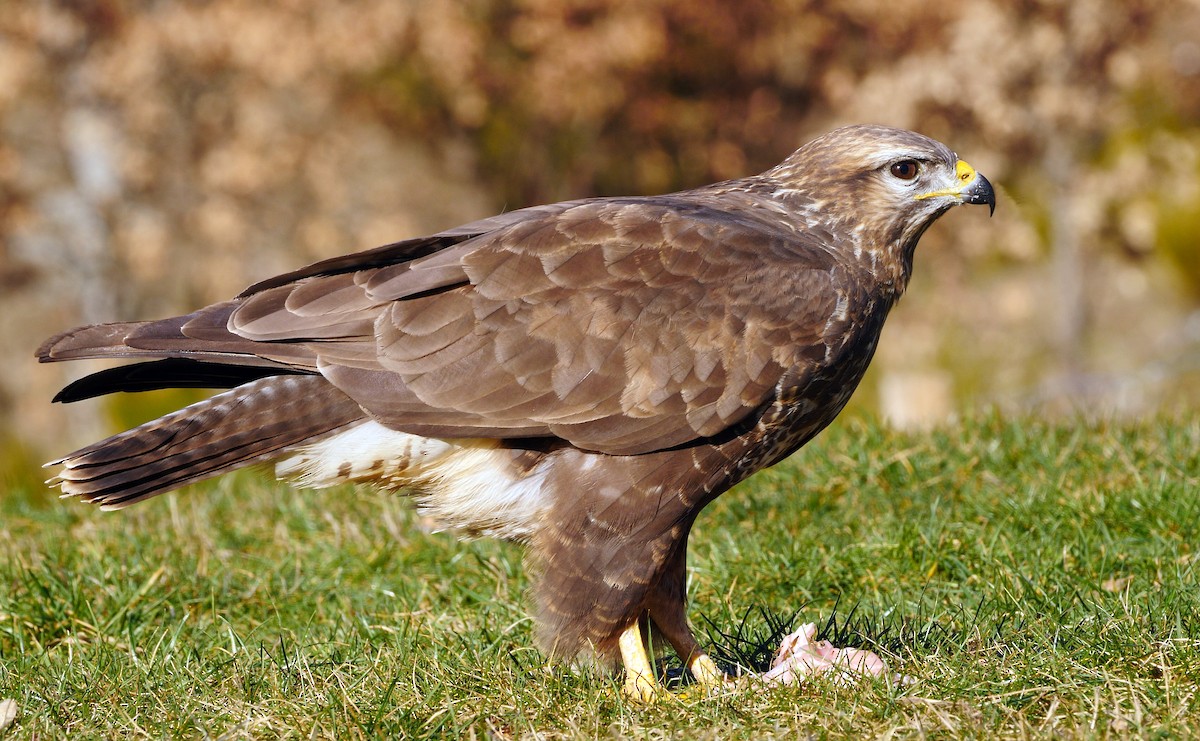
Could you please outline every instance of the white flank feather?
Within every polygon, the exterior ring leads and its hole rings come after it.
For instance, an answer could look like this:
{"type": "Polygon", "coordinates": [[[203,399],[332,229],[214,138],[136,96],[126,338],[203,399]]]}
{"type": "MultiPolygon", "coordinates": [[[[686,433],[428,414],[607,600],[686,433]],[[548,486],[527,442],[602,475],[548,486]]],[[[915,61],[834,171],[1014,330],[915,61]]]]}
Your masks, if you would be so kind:
{"type": "Polygon", "coordinates": [[[297,448],[276,464],[276,475],[307,487],[319,488],[346,483],[372,483],[412,493],[421,510],[447,527],[471,534],[523,540],[531,536],[546,502],[542,489],[547,471],[542,464],[523,474],[511,463],[514,453],[491,440],[469,439],[440,440],[392,430],[374,421],[367,421],[297,448]]]}

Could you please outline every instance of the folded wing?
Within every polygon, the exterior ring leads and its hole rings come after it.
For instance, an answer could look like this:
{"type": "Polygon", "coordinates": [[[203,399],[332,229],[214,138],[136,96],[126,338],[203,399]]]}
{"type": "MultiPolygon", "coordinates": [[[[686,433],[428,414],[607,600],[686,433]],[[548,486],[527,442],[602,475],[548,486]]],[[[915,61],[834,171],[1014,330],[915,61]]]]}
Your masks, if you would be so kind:
{"type": "MultiPolygon", "coordinates": [[[[154,322],[81,329],[51,340],[39,351],[43,360],[104,356],[153,356],[182,359],[187,362],[159,368],[180,378],[250,379],[274,373],[321,374],[388,427],[431,437],[558,437],[580,448],[615,454],[638,454],[722,435],[743,423],[771,399],[783,374],[827,356],[845,280],[812,236],[753,216],[709,208],[701,200],[667,197],[578,201],[514,212],[448,232],[326,262],[256,285],[238,298],[185,316],[154,322]],[[243,369],[217,372],[221,364],[243,369]]],[[[109,373],[114,384],[153,386],[146,373],[109,373]]],[[[85,389],[93,396],[102,383],[85,389]]]]}

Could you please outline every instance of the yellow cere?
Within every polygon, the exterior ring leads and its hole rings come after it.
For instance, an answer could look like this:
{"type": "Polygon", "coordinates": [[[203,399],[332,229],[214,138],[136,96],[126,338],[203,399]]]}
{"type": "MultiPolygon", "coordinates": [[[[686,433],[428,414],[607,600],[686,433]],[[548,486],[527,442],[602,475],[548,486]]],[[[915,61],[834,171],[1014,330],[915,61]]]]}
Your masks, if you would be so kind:
{"type": "Polygon", "coordinates": [[[956,180],[959,182],[957,187],[928,192],[917,195],[913,197],[918,200],[922,200],[936,197],[957,195],[976,178],[976,172],[974,168],[966,162],[962,160],[958,160],[956,164],[956,180]]]}
{"type": "Polygon", "coordinates": [[[962,160],[958,160],[956,164],[956,176],[960,183],[964,186],[972,181],[975,177],[976,173],[974,168],[966,162],[962,160]]]}

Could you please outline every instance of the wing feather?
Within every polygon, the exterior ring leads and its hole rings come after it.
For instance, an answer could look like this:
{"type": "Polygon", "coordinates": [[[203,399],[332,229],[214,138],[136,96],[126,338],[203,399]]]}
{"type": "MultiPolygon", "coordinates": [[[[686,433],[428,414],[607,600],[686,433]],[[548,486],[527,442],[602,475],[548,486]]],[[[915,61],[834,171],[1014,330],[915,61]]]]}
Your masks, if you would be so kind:
{"type": "Polygon", "coordinates": [[[795,375],[827,356],[840,326],[829,321],[852,283],[819,240],[808,237],[804,224],[785,224],[777,211],[750,207],[754,199],[723,192],[716,199],[702,191],[653,198],[574,201],[509,213],[443,233],[321,263],[253,286],[239,298],[175,319],[81,330],[52,339],[40,352],[46,361],[85,356],[154,355],[321,373],[378,420],[394,429],[440,437],[559,437],[580,448],[616,454],[638,454],[720,435],[762,409],[786,373],[795,375]]]}
{"type": "Polygon", "coordinates": [[[311,342],[326,376],[388,426],[421,434],[466,437],[502,432],[516,436],[555,435],[585,449],[622,454],[642,453],[720,434],[760,408],[772,395],[785,369],[797,364],[807,346],[824,342],[818,333],[793,330],[794,292],[801,291],[815,315],[827,315],[838,302],[839,282],[824,251],[805,247],[795,234],[717,212],[691,209],[684,220],[670,202],[655,205],[652,200],[583,202],[466,241],[408,265],[383,267],[354,278],[379,303],[373,338],[378,366],[372,370],[370,354],[311,342]],[[785,238],[793,243],[788,250],[776,243],[785,238]]]}

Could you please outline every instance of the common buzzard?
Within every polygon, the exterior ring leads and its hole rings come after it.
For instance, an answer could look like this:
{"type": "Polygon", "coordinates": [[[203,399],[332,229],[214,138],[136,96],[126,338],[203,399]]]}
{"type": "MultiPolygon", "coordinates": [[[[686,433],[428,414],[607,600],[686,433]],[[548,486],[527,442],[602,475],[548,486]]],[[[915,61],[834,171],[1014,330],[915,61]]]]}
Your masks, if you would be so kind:
{"type": "Polygon", "coordinates": [[[424,511],[461,533],[500,537],[526,543],[540,575],[535,591],[538,643],[553,656],[589,651],[624,668],[627,693],[646,700],[660,692],[645,651],[641,630],[653,627],[668,640],[701,684],[719,684],[725,677],[694,639],[684,612],[687,533],[704,505],[749,475],[786,457],[823,429],[842,410],[873,356],[886,315],[907,286],[917,239],[941,215],[959,203],[996,205],[990,183],[944,145],[910,131],[856,125],[823,135],[760,175],[666,195],[575,200],[509,212],[442,232],[324,261],[256,284],[235,298],[174,319],[86,326],[49,339],[36,353],[42,362],[90,358],[136,358],[143,361],[102,371],[66,386],[54,400],[71,402],[113,392],[175,387],[224,388],[228,391],[65,456],[55,482],[66,495],[114,509],[254,462],[274,460],[277,475],[311,487],[364,481],[410,494],[424,511]]]}

